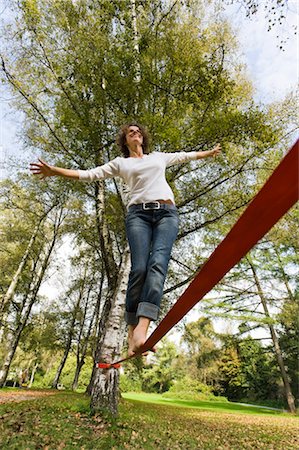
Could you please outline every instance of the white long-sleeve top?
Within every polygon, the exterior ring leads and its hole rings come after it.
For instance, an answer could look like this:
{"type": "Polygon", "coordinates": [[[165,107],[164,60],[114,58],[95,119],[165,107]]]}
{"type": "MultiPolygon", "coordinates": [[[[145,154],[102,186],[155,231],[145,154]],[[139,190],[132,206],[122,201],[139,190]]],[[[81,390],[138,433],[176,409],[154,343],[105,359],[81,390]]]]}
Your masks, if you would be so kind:
{"type": "Polygon", "coordinates": [[[170,199],[175,204],[173,192],[166,180],[165,173],[166,168],[173,165],[180,164],[197,159],[197,152],[193,152],[179,152],[175,153],[153,152],[140,158],[134,157],[118,157],[103,165],[90,170],[78,170],[79,174],[79,180],[89,182],[108,178],[119,177],[123,178],[129,189],[130,197],[128,205],[149,202],[157,200],[165,200],[170,199]]]}

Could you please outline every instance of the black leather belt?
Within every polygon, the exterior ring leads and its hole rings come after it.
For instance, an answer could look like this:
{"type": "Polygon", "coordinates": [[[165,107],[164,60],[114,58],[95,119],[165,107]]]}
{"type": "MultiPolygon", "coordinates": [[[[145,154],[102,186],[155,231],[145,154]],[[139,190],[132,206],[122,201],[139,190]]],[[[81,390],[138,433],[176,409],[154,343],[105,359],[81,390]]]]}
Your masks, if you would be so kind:
{"type": "Polygon", "coordinates": [[[165,209],[176,209],[176,207],[172,202],[168,201],[162,201],[158,200],[160,201],[146,202],[147,203],[134,204],[129,206],[129,210],[132,209],[152,210],[165,209]]]}

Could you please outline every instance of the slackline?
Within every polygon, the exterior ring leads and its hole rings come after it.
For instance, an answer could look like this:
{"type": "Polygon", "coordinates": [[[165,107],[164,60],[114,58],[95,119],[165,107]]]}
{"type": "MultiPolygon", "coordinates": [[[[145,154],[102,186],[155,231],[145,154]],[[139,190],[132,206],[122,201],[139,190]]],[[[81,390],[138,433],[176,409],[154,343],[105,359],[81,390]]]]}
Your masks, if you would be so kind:
{"type": "Polygon", "coordinates": [[[118,368],[120,363],[142,354],[149,350],[169,332],[224,276],[227,272],[237,264],[249,251],[276,223],[296,202],[299,197],[298,181],[299,139],[298,139],[248,206],[225,238],[214,251],[190,284],[144,344],[134,355],[110,364],[97,363],[97,367],[106,368],[118,368]]]}

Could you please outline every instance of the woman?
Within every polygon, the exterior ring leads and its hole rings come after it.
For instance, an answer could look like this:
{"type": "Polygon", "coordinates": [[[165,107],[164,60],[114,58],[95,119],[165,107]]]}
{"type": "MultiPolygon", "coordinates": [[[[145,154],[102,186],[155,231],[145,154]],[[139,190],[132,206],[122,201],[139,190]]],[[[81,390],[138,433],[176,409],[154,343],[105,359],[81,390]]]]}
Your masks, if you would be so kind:
{"type": "Polygon", "coordinates": [[[150,321],[157,320],[165,280],[172,247],[178,232],[178,216],[172,191],[165,178],[165,169],[170,166],[208,157],[220,155],[221,149],[219,143],[213,150],[200,152],[182,152],[172,153],[154,152],[150,154],[148,148],[149,138],[146,129],[137,123],[132,123],[122,126],[117,140],[124,157],[117,157],[108,163],[90,170],[72,170],[50,166],[39,158],[39,163],[32,163],[30,169],[34,175],[40,175],[44,178],[51,176],[59,176],[88,182],[117,176],[123,178],[129,187],[130,195],[126,220],[126,231],[131,253],[131,268],[127,290],[125,319],[128,325],[128,352],[129,356],[133,355],[145,342],[150,321]]]}

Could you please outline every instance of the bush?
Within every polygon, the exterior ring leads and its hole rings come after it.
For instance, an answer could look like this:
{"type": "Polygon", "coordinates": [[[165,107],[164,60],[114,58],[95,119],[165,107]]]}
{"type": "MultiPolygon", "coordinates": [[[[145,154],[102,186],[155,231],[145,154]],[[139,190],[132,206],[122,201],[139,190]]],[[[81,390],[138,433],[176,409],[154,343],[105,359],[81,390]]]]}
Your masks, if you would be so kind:
{"type": "Polygon", "coordinates": [[[141,392],[142,390],[142,383],[141,379],[137,378],[133,378],[128,376],[124,374],[120,374],[120,391],[123,392],[141,392]]]}
{"type": "Polygon", "coordinates": [[[212,394],[212,387],[198,381],[187,376],[186,376],[182,378],[182,379],[174,381],[174,383],[171,387],[168,392],[170,392],[179,393],[183,391],[195,393],[208,394],[212,394]]]}
{"type": "Polygon", "coordinates": [[[183,400],[188,400],[217,401],[228,401],[225,397],[219,396],[215,396],[212,391],[213,387],[206,385],[188,377],[185,377],[180,380],[176,381],[170,389],[166,392],[162,394],[163,397],[168,398],[175,398],[183,400]]]}
{"type": "Polygon", "coordinates": [[[162,397],[182,400],[195,401],[203,401],[224,402],[228,402],[227,398],[222,396],[215,396],[212,394],[203,394],[183,391],[174,393],[169,391],[162,394],[162,397]]]}
{"type": "MultiPolygon", "coordinates": [[[[74,355],[70,355],[67,360],[58,383],[68,389],[70,389],[72,384],[73,379],[75,374],[76,362],[76,358],[74,355]]],[[[54,378],[59,364],[59,359],[57,362],[46,374],[40,373],[37,371],[34,382],[32,386],[34,388],[50,388],[54,378]]],[[[80,391],[85,391],[89,383],[93,366],[93,362],[91,357],[86,357],[85,362],[81,370],[77,390],[80,391]]]]}

